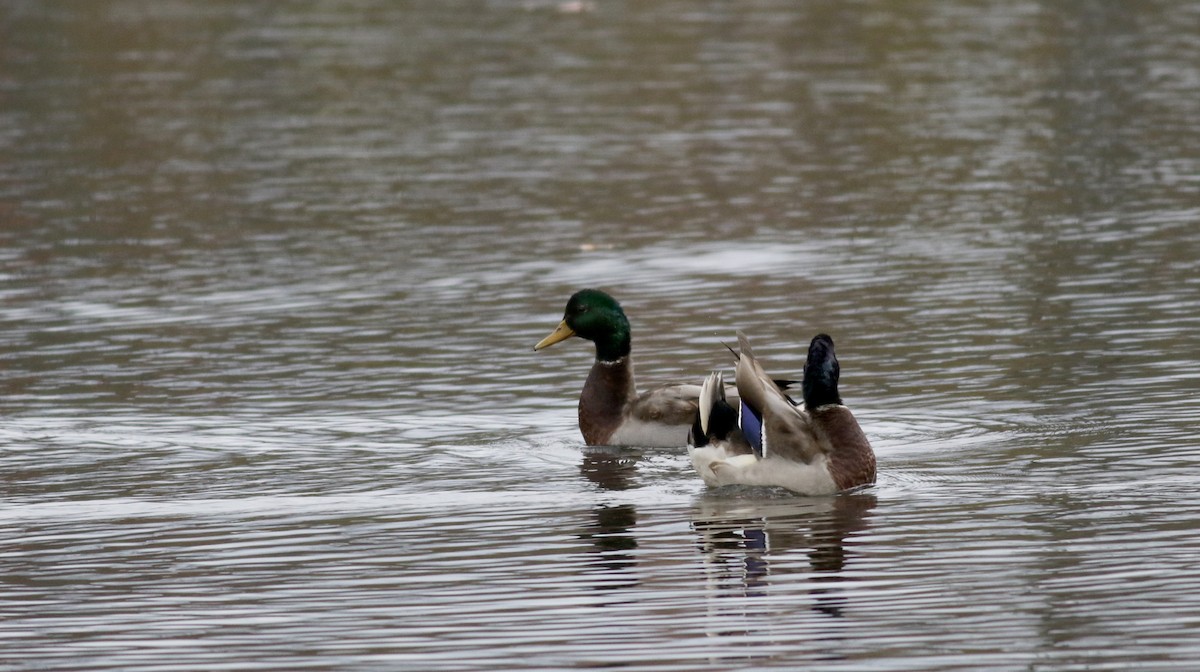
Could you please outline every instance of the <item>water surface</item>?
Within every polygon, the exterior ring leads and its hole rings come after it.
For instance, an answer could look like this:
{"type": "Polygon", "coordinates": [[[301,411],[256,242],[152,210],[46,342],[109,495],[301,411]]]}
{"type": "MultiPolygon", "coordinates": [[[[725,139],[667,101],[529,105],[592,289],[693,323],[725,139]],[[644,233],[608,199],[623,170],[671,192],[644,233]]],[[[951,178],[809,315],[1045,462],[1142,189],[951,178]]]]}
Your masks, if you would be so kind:
{"type": "Polygon", "coordinates": [[[1191,669],[1200,657],[1200,505],[1196,504],[1200,260],[1200,13],[1191,3],[977,3],[467,2],[105,2],[9,2],[0,13],[0,661],[3,669],[512,669],[516,668],[994,670],[1191,669]],[[694,380],[731,362],[721,343],[745,328],[774,372],[796,376],[813,333],[833,333],[843,369],[842,390],[879,454],[879,484],[860,493],[817,499],[755,489],[706,490],[681,450],[585,449],[574,424],[575,401],[593,354],[581,340],[533,354],[574,289],[607,288],[630,312],[640,381],[694,380]]]}

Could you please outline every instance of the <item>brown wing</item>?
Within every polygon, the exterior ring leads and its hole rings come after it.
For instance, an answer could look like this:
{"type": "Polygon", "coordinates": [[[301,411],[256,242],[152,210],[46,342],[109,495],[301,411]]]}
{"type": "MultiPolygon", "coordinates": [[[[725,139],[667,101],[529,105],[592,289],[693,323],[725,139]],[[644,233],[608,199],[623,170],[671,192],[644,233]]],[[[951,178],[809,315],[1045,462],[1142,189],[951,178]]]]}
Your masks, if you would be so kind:
{"type": "Polygon", "coordinates": [[[764,456],[775,456],[795,462],[809,463],[824,451],[822,443],[818,438],[810,422],[809,416],[800,408],[792,407],[782,414],[770,409],[763,411],[763,421],[766,437],[766,444],[764,448],[764,456]]]}
{"type": "Polygon", "coordinates": [[[631,416],[639,421],[676,425],[692,425],[697,411],[700,386],[687,384],[656,387],[644,392],[637,397],[630,410],[631,416]]]}
{"type": "Polygon", "coordinates": [[[766,439],[765,453],[794,461],[808,463],[824,451],[811,425],[809,416],[800,408],[793,405],[780,390],[777,384],[764,370],[755,357],[745,334],[738,332],[740,354],[735,375],[739,394],[744,402],[761,411],[766,439]]]}
{"type": "Polygon", "coordinates": [[[778,388],[772,384],[767,385],[772,381],[755,357],[747,337],[743,332],[739,331],[738,336],[740,354],[738,360],[735,371],[735,381],[739,397],[755,409],[764,409],[769,405],[768,388],[773,388],[778,393],[778,388]]]}

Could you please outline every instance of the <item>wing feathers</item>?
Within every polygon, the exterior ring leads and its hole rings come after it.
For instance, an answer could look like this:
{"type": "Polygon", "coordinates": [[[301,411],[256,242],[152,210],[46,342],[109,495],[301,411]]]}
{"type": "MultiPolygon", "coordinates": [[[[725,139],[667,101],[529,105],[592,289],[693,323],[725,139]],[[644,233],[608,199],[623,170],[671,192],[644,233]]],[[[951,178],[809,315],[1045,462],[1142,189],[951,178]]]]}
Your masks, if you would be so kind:
{"type": "Polygon", "coordinates": [[[824,451],[813,430],[809,416],[804,410],[796,406],[783,394],[775,380],[767,374],[757,360],[745,334],[739,331],[738,338],[741,352],[736,371],[736,381],[741,399],[750,412],[742,414],[743,432],[748,438],[754,434],[762,437],[762,455],[773,454],[782,458],[809,463],[824,451]],[[761,418],[761,426],[756,432],[744,424],[749,414],[761,418]]]}

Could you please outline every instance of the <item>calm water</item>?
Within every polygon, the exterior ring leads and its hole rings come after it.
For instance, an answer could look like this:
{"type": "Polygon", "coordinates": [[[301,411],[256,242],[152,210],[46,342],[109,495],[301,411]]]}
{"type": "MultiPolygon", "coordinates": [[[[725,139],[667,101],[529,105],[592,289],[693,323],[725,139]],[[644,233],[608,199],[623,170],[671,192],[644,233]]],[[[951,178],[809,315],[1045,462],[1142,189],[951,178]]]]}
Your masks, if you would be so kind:
{"type": "Polygon", "coordinates": [[[1190,670],[1200,663],[1200,439],[1200,9],[1192,2],[947,3],[639,2],[411,2],[11,1],[0,9],[0,670],[447,670],[532,668],[928,670],[1190,670]],[[587,285],[610,289],[631,313],[641,382],[698,379],[729,360],[721,344],[742,327],[777,374],[796,375],[809,337],[823,329],[838,339],[844,394],[877,449],[879,485],[857,495],[809,499],[763,490],[706,491],[681,450],[584,450],[574,422],[575,401],[593,354],[578,340],[535,355],[530,348],[556,324],[570,292],[587,285]]]}

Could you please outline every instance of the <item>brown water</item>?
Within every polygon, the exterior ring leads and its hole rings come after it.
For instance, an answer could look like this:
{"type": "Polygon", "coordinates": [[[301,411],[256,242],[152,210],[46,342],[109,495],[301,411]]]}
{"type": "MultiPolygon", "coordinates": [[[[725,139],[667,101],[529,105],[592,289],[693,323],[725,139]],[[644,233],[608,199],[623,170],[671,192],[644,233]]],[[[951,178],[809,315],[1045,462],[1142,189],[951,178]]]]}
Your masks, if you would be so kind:
{"type": "Polygon", "coordinates": [[[1190,670],[1200,661],[1200,440],[1200,11],[1194,3],[584,2],[134,2],[4,2],[0,20],[0,670],[627,669],[1190,670]],[[641,380],[697,379],[729,359],[720,343],[743,327],[776,373],[795,376],[814,332],[834,334],[843,368],[842,392],[877,449],[880,483],[862,494],[816,499],[754,489],[706,491],[680,450],[584,450],[574,422],[574,405],[592,354],[579,340],[533,354],[575,288],[606,287],[630,312],[641,380]]]}

